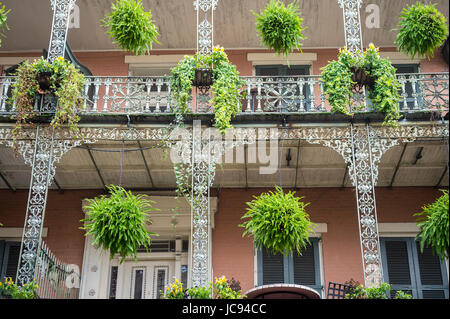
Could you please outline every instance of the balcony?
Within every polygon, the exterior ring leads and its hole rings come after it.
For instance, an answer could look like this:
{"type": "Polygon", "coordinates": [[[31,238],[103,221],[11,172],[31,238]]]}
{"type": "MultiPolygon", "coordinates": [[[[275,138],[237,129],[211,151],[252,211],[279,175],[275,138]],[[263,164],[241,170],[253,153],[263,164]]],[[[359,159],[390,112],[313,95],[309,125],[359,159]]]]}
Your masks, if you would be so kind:
{"type": "MultiPolygon", "coordinates": [[[[169,77],[113,77],[91,76],[86,78],[86,82],[83,93],[83,109],[79,115],[86,117],[92,117],[100,115],[118,115],[159,117],[173,114],[173,102],[169,77]]],[[[320,76],[312,76],[246,76],[241,78],[246,82],[242,89],[242,99],[238,118],[250,115],[253,120],[256,115],[278,114],[297,115],[331,114],[320,76]]],[[[414,73],[398,75],[398,79],[401,84],[401,100],[399,104],[400,113],[404,113],[406,117],[414,117],[414,114],[433,113],[436,120],[447,115],[449,108],[449,73],[414,73]]],[[[0,115],[10,116],[15,114],[15,107],[10,99],[12,86],[16,77],[0,77],[1,102],[0,107],[0,115]]],[[[193,95],[191,100],[192,114],[212,113],[212,109],[208,105],[210,93],[203,91],[193,95]]],[[[362,91],[354,95],[354,102],[350,107],[349,112],[355,114],[363,114],[374,113],[370,101],[362,91]]],[[[42,114],[52,113],[55,109],[56,99],[50,95],[45,95],[36,100],[35,108],[42,114]]],[[[342,115],[342,119],[348,118],[342,115]]]]}

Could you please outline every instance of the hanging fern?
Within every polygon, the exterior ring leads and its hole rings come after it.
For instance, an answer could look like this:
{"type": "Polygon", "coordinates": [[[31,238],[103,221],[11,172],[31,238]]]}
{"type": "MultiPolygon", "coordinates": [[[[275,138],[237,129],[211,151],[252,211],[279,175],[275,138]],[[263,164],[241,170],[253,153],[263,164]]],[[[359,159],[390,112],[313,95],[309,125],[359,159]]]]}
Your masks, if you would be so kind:
{"type": "Polygon", "coordinates": [[[138,248],[142,246],[148,248],[151,243],[151,236],[158,236],[157,234],[147,231],[146,226],[152,223],[148,216],[148,212],[157,210],[151,206],[154,202],[146,198],[145,195],[135,195],[119,186],[112,185],[107,187],[110,193],[109,197],[102,195],[98,198],[91,199],[87,199],[89,204],[86,208],[88,217],[86,219],[80,220],[86,224],[82,229],[87,231],[86,235],[93,235],[93,244],[110,251],[110,258],[113,259],[116,253],[120,254],[122,263],[127,256],[133,256],[136,261],[138,248]]]}
{"type": "Polygon", "coordinates": [[[112,12],[108,13],[102,21],[104,27],[109,27],[107,32],[122,49],[133,52],[137,55],[142,55],[149,52],[154,42],[159,44],[157,38],[159,35],[158,28],[152,23],[152,11],[145,12],[141,0],[116,0],[116,3],[112,3],[112,12]]]}
{"type": "Polygon", "coordinates": [[[305,209],[309,204],[301,201],[302,197],[298,197],[294,196],[295,192],[289,192],[285,193],[279,186],[275,186],[275,192],[264,193],[257,197],[252,201],[247,203],[248,206],[247,211],[242,217],[242,219],[249,219],[239,226],[245,228],[243,236],[248,235],[253,236],[255,244],[258,248],[264,247],[275,253],[287,254],[295,249],[299,253],[310,244],[308,237],[314,225],[310,220],[309,216],[305,209]]]}
{"type": "Polygon", "coordinates": [[[447,20],[443,14],[436,9],[435,4],[424,4],[417,2],[416,4],[403,9],[399,17],[400,20],[398,24],[399,28],[399,32],[395,41],[400,51],[408,55],[413,59],[416,55],[420,58],[427,57],[429,60],[433,55],[435,50],[443,44],[449,34],[447,20]]]}
{"type": "Polygon", "coordinates": [[[442,190],[443,195],[440,197],[433,203],[422,207],[422,211],[413,215],[419,217],[417,225],[420,230],[416,238],[416,239],[420,240],[420,246],[423,253],[424,246],[430,246],[434,252],[442,259],[449,257],[449,196],[447,190],[442,190]]]}
{"type": "Polygon", "coordinates": [[[271,0],[270,2],[260,14],[253,12],[256,17],[256,27],[261,39],[262,43],[267,47],[274,50],[278,54],[287,56],[296,48],[301,51],[301,47],[300,40],[305,39],[303,32],[304,29],[302,25],[303,20],[300,16],[298,4],[295,1],[286,6],[280,0],[271,0]]]}

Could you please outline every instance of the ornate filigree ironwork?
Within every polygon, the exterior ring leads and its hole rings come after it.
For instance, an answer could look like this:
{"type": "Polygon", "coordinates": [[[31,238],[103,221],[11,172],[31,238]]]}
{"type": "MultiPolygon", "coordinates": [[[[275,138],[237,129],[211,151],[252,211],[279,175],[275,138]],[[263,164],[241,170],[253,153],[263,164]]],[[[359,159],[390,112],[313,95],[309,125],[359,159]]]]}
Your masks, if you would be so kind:
{"type": "Polygon", "coordinates": [[[69,25],[70,13],[73,8],[75,4],[76,0],[51,0],[52,11],[54,11],[52,25],[50,40],[47,60],[52,63],[56,58],[60,56],[64,56],[68,27],[69,25]]]}
{"type": "Polygon", "coordinates": [[[217,6],[218,0],[197,0],[193,2],[197,15],[197,53],[204,55],[212,53],[213,41],[213,30],[214,12],[217,6]],[[200,16],[202,10],[204,16],[203,20],[200,22],[201,17],[200,16]]]}
{"type": "Polygon", "coordinates": [[[360,13],[360,9],[362,4],[362,0],[338,0],[338,3],[341,9],[343,9],[344,28],[345,36],[345,45],[350,52],[355,53],[359,51],[362,52],[363,47],[362,38],[362,34],[360,13]]]}

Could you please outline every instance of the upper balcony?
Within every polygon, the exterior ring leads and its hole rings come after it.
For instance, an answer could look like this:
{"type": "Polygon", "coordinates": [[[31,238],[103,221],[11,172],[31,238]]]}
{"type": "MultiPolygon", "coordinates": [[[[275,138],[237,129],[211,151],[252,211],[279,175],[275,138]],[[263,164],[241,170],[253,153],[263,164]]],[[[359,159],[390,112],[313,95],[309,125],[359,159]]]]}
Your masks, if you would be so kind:
{"type": "MultiPolygon", "coordinates": [[[[265,120],[279,116],[289,116],[299,121],[327,121],[333,114],[332,121],[348,121],[349,116],[332,113],[323,90],[323,84],[320,76],[243,76],[242,98],[238,114],[235,121],[250,121],[263,114],[265,120]]],[[[143,117],[151,121],[165,121],[171,118],[174,102],[169,77],[110,77],[88,76],[83,92],[83,110],[79,113],[84,119],[98,121],[100,115],[109,115],[143,117]]],[[[437,120],[448,116],[449,106],[449,77],[448,73],[422,73],[397,75],[401,86],[401,100],[399,104],[400,113],[407,119],[432,119],[437,120]]],[[[16,77],[0,77],[0,115],[8,117],[16,113],[14,102],[10,100],[12,86],[16,77]]],[[[356,94],[349,110],[356,118],[382,118],[380,114],[375,113],[367,96],[362,89],[360,94],[356,94]]],[[[210,92],[198,90],[194,88],[190,104],[193,115],[212,114],[213,110],[209,106],[210,92]]],[[[35,110],[43,115],[54,112],[57,100],[51,95],[41,95],[36,101],[35,110]]]]}

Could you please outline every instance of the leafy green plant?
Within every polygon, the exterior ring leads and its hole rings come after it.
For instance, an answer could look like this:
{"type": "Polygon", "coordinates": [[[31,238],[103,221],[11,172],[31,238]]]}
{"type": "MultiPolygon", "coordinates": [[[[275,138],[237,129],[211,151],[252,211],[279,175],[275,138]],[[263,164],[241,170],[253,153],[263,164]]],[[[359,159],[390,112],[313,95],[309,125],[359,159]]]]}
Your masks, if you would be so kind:
{"type": "Polygon", "coordinates": [[[258,14],[252,11],[255,16],[256,27],[261,39],[262,43],[267,47],[274,50],[279,55],[283,54],[287,57],[296,48],[301,51],[301,46],[299,41],[305,39],[303,32],[304,28],[302,26],[303,19],[300,16],[298,4],[294,1],[286,6],[280,0],[271,0],[270,2],[260,14],[258,14]]]}
{"type": "Polygon", "coordinates": [[[223,276],[219,278],[215,278],[214,284],[213,282],[212,284],[213,290],[213,294],[215,299],[241,299],[246,298],[246,295],[242,295],[241,290],[236,291],[231,288],[225,276],[223,276]]]}
{"type": "Polygon", "coordinates": [[[212,69],[213,78],[214,80],[211,89],[213,97],[210,102],[214,109],[215,119],[215,126],[220,132],[224,134],[227,128],[233,127],[230,123],[231,119],[239,112],[241,101],[241,95],[240,90],[244,83],[239,77],[239,73],[234,65],[229,62],[227,55],[222,47],[214,47],[211,55],[196,54],[193,56],[186,56],[181,60],[177,66],[171,69],[171,87],[174,88],[173,95],[176,105],[174,109],[176,114],[181,116],[190,112],[188,104],[191,97],[196,69],[212,69]]]}
{"type": "Polygon", "coordinates": [[[37,289],[39,288],[34,279],[30,282],[21,286],[20,286],[13,282],[12,278],[5,278],[5,281],[3,282],[0,281],[0,295],[6,296],[12,299],[33,299],[38,297],[37,289]]]}
{"type": "Polygon", "coordinates": [[[399,110],[400,95],[399,90],[401,86],[396,76],[396,69],[391,63],[389,59],[384,59],[380,57],[378,49],[371,43],[364,53],[353,54],[346,49],[340,50],[339,55],[337,60],[329,62],[322,70],[321,80],[323,84],[324,93],[328,95],[329,104],[333,107],[331,111],[350,115],[349,107],[357,85],[362,86],[355,81],[355,71],[358,70],[364,73],[367,79],[370,79],[371,85],[364,84],[368,92],[368,96],[372,103],[375,110],[382,112],[386,115],[382,125],[397,126],[397,122],[400,117],[399,110]]]}
{"type": "Polygon", "coordinates": [[[93,235],[93,244],[110,251],[110,259],[114,258],[115,254],[119,253],[121,257],[120,263],[122,263],[127,256],[133,256],[136,261],[138,248],[144,246],[147,250],[151,243],[151,236],[158,236],[157,234],[147,231],[146,226],[152,223],[148,215],[148,212],[158,210],[151,206],[154,202],[150,200],[143,194],[134,195],[120,186],[109,185],[108,188],[110,196],[101,195],[99,198],[87,199],[89,205],[86,206],[87,212],[87,218],[80,220],[86,224],[82,229],[87,231],[86,235],[93,235]]]}
{"type": "Polygon", "coordinates": [[[437,254],[442,260],[449,257],[449,196],[447,190],[441,190],[443,194],[436,201],[431,204],[423,206],[421,212],[415,214],[413,215],[418,217],[417,225],[419,229],[419,233],[415,238],[419,240],[422,253],[425,246],[431,246],[433,253],[437,254]]]}
{"type": "Polygon", "coordinates": [[[61,57],[56,58],[52,64],[42,57],[32,62],[24,61],[19,67],[16,73],[17,77],[13,84],[12,99],[16,106],[16,112],[14,116],[16,123],[13,130],[14,146],[17,147],[16,138],[23,125],[27,124],[39,114],[38,110],[35,110],[35,100],[38,94],[53,94],[58,100],[58,105],[54,116],[50,124],[55,129],[64,125],[68,126],[74,137],[79,136],[79,130],[77,124],[80,119],[78,115],[79,111],[83,108],[82,92],[85,82],[85,76],[70,62],[61,57]],[[41,80],[43,73],[48,81],[45,88],[42,87],[41,80]]]}
{"type": "Polygon", "coordinates": [[[406,292],[399,290],[397,291],[396,292],[396,293],[394,297],[394,299],[413,299],[413,296],[410,294],[409,294],[406,292]]]}
{"type": "Polygon", "coordinates": [[[190,299],[212,299],[212,291],[211,284],[209,287],[205,287],[199,286],[201,287],[196,287],[188,289],[188,295],[190,299]]]}
{"type": "Polygon", "coordinates": [[[160,44],[157,39],[159,35],[158,29],[152,21],[152,11],[145,12],[141,0],[116,0],[116,2],[112,4],[112,11],[106,14],[103,20],[102,19],[103,26],[108,28],[107,33],[122,49],[133,52],[137,55],[142,55],[149,52],[152,48],[153,42],[160,44]]]}
{"type": "Polygon", "coordinates": [[[183,285],[175,276],[174,278],[175,282],[166,286],[165,291],[161,291],[162,295],[162,299],[186,299],[185,290],[183,290],[183,285]]]}
{"type": "Polygon", "coordinates": [[[1,37],[5,37],[4,33],[2,32],[6,29],[7,30],[9,30],[9,27],[7,21],[7,16],[10,11],[11,11],[10,9],[6,10],[4,5],[0,2],[0,47],[2,42],[1,37]]]}
{"type": "MultiPolygon", "coordinates": [[[[389,299],[391,289],[391,285],[387,283],[383,283],[378,287],[369,287],[367,288],[362,285],[358,285],[353,288],[351,292],[345,295],[345,299],[389,299]]],[[[412,299],[411,295],[405,292],[401,291],[397,291],[393,299],[412,299]]]]}
{"type": "Polygon", "coordinates": [[[249,219],[239,226],[246,228],[242,236],[248,235],[253,236],[256,247],[265,247],[271,250],[275,253],[287,254],[295,249],[300,254],[302,250],[310,243],[308,238],[314,224],[310,220],[309,216],[304,208],[310,204],[301,202],[302,197],[298,197],[294,196],[295,192],[290,192],[286,193],[279,187],[275,185],[275,192],[264,193],[247,203],[248,206],[247,211],[242,217],[242,219],[249,219]]]}
{"type": "Polygon", "coordinates": [[[449,32],[446,17],[435,8],[436,4],[424,4],[418,2],[403,9],[399,17],[398,27],[399,32],[395,41],[400,51],[408,55],[413,59],[416,55],[420,58],[426,57],[429,59],[434,56],[434,51],[441,46],[446,39],[449,32]]]}

